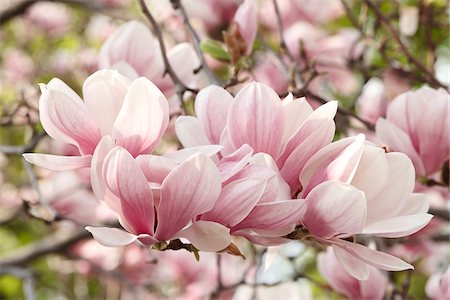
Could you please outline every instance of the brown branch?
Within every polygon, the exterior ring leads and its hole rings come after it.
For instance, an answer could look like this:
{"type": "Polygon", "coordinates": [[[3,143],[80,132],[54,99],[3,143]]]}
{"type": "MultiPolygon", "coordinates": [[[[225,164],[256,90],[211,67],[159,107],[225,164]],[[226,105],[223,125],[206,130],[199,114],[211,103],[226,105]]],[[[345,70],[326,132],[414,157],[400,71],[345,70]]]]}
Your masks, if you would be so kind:
{"type": "Polygon", "coordinates": [[[291,62],[295,62],[296,60],[293,56],[288,49],[287,45],[284,38],[284,31],[280,10],[278,5],[277,0],[272,0],[273,5],[276,16],[277,22],[277,27],[278,33],[280,37],[280,45],[282,49],[286,54],[290,60],[291,62]]]}
{"type": "Polygon", "coordinates": [[[429,211],[429,213],[443,220],[450,221],[450,212],[448,209],[430,208],[429,211]]]}
{"type": "Polygon", "coordinates": [[[43,133],[40,133],[34,134],[30,141],[26,144],[24,145],[14,146],[4,145],[0,145],[0,152],[6,154],[22,154],[26,152],[32,151],[37,145],[46,135],[46,133],[41,132],[43,133]]]}
{"type": "Polygon", "coordinates": [[[170,0],[174,9],[178,9],[183,17],[183,21],[191,36],[193,41],[193,45],[199,59],[201,63],[201,66],[211,83],[218,85],[219,83],[214,74],[209,67],[203,54],[200,48],[200,43],[201,41],[199,35],[193,27],[189,19],[189,17],[184,6],[183,5],[180,0],[170,0]]]}
{"type": "Polygon", "coordinates": [[[448,89],[449,87],[439,82],[431,71],[424,65],[411,53],[407,47],[402,41],[397,31],[393,26],[391,22],[380,10],[377,5],[376,5],[369,0],[364,0],[368,7],[369,7],[373,10],[377,17],[390,33],[392,37],[396,42],[400,48],[402,52],[411,63],[416,66],[417,69],[426,75],[428,83],[433,86],[448,89]]]}

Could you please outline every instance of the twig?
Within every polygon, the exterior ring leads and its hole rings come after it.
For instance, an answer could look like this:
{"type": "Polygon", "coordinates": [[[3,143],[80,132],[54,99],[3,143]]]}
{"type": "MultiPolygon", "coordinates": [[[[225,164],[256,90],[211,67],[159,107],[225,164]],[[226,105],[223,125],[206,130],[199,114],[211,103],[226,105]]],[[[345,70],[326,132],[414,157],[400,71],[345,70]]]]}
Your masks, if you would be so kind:
{"type": "Polygon", "coordinates": [[[193,27],[189,19],[189,17],[184,6],[183,5],[180,0],[171,0],[172,5],[174,9],[179,9],[183,18],[183,21],[189,32],[193,40],[193,45],[199,59],[200,59],[202,68],[207,76],[211,83],[218,85],[219,83],[214,74],[209,67],[203,54],[200,48],[200,44],[201,42],[200,38],[198,34],[193,27]]]}
{"type": "Polygon", "coordinates": [[[450,212],[448,209],[430,208],[429,211],[429,213],[441,219],[448,221],[450,221],[450,212]]]}
{"type": "Polygon", "coordinates": [[[288,49],[287,45],[284,38],[284,31],[280,10],[278,5],[277,0],[272,0],[273,6],[275,11],[277,22],[277,28],[280,39],[280,45],[282,49],[286,54],[290,60],[291,62],[295,62],[296,60],[293,56],[288,49]]]}
{"type": "Polygon", "coordinates": [[[447,89],[449,87],[439,82],[436,78],[428,69],[425,65],[424,65],[413,55],[402,41],[398,33],[393,26],[388,18],[379,10],[378,6],[373,3],[369,0],[363,0],[375,13],[377,17],[380,21],[387,29],[390,33],[392,37],[396,42],[399,46],[401,50],[406,57],[412,64],[416,66],[418,70],[424,73],[427,77],[430,85],[441,87],[447,89]]]}
{"type": "Polygon", "coordinates": [[[34,291],[35,283],[34,274],[29,270],[17,267],[8,267],[4,268],[0,268],[0,276],[3,275],[9,274],[22,279],[23,281],[22,290],[23,288],[24,298],[27,300],[32,300],[36,299],[36,296],[34,291]]]}
{"type": "Polygon", "coordinates": [[[0,152],[6,154],[22,154],[26,152],[32,151],[37,145],[46,135],[44,132],[40,133],[34,134],[30,141],[27,144],[18,146],[0,145],[0,152]]]}
{"type": "Polygon", "coordinates": [[[189,91],[195,94],[197,94],[200,90],[187,87],[180,79],[175,72],[171,66],[167,56],[166,48],[164,40],[162,34],[162,32],[156,21],[144,0],[138,0],[142,11],[145,16],[150,23],[157,38],[159,42],[162,57],[165,69],[164,74],[168,74],[170,76],[176,87],[177,93],[179,95],[183,111],[184,109],[184,105],[183,96],[186,91],[189,91]]]}

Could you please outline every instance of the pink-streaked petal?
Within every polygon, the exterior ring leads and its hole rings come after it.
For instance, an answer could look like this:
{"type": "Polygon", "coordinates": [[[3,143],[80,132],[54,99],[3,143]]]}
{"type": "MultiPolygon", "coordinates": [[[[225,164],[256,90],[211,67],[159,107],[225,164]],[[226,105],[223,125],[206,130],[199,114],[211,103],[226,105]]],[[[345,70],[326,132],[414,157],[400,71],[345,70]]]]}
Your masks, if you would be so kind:
{"type": "Polygon", "coordinates": [[[91,168],[90,172],[92,189],[97,199],[104,200],[105,195],[106,185],[102,173],[103,163],[106,156],[114,147],[114,141],[111,136],[107,135],[101,139],[94,152],[92,159],[91,168]]]}
{"type": "Polygon", "coordinates": [[[188,147],[177,151],[164,154],[163,157],[171,160],[177,163],[181,163],[183,162],[191,156],[198,153],[202,153],[209,157],[212,157],[219,153],[223,146],[219,145],[203,145],[205,146],[188,147]]]}
{"type": "Polygon", "coordinates": [[[191,116],[181,116],[177,118],[175,124],[175,128],[176,134],[181,144],[185,147],[192,147],[211,144],[211,142],[206,135],[201,123],[199,119],[191,116]]]}
{"type": "Polygon", "coordinates": [[[202,216],[201,220],[208,220],[217,222],[229,227],[233,227],[244,219],[259,201],[264,193],[266,185],[266,180],[258,178],[249,178],[235,181],[230,183],[223,188],[220,197],[217,201],[213,209],[202,216]]]}
{"type": "Polygon", "coordinates": [[[179,79],[185,84],[192,87],[192,83],[197,75],[193,72],[200,67],[201,63],[191,43],[184,42],[186,43],[180,43],[178,44],[167,52],[167,56],[170,64],[173,68],[179,79]]]}
{"type": "Polygon", "coordinates": [[[408,135],[394,124],[387,120],[380,118],[376,124],[376,132],[377,136],[380,140],[388,145],[388,147],[396,151],[400,151],[406,154],[410,157],[413,162],[416,169],[417,173],[421,175],[425,175],[425,169],[422,160],[419,155],[416,151],[408,135]]]}
{"type": "Polygon", "coordinates": [[[76,156],[63,156],[46,154],[32,153],[26,153],[22,155],[26,161],[39,167],[54,171],[65,171],[78,169],[92,166],[91,165],[92,155],[76,156]]]}
{"type": "Polygon", "coordinates": [[[313,111],[313,110],[305,98],[297,99],[293,100],[292,94],[288,94],[292,96],[290,98],[286,97],[282,102],[283,103],[284,119],[284,125],[283,142],[286,143],[297,131],[300,128],[307,118],[313,111]]]}
{"type": "Polygon", "coordinates": [[[148,182],[157,183],[161,184],[167,175],[177,166],[176,162],[170,159],[161,156],[149,155],[141,155],[136,158],[136,161],[140,167],[144,174],[148,182]]]}
{"type": "Polygon", "coordinates": [[[93,117],[100,128],[103,135],[110,135],[112,132],[113,125],[120,110],[131,81],[116,71],[110,70],[99,70],[86,79],[83,85],[83,95],[89,114],[93,117]]]}
{"type": "Polygon", "coordinates": [[[51,89],[47,89],[41,96],[39,103],[40,120],[45,130],[50,136],[58,140],[76,145],[82,154],[93,154],[95,148],[101,137],[100,130],[95,122],[88,113],[86,106],[81,102],[58,90],[51,89]]]}
{"type": "Polygon", "coordinates": [[[152,82],[142,77],[137,79],[130,85],[121,109],[115,121],[112,135],[116,140],[116,144],[125,148],[135,157],[141,154],[145,154],[149,153],[156,147],[160,140],[168,125],[169,117],[169,109],[167,101],[165,97],[162,93],[152,82]]]}
{"type": "Polygon", "coordinates": [[[226,125],[228,112],[234,99],[230,93],[221,87],[212,85],[203,89],[197,94],[195,102],[195,111],[201,125],[210,141],[217,144],[220,143],[220,139],[223,131],[226,125]]]}
{"type": "Polygon", "coordinates": [[[304,213],[304,206],[305,202],[301,200],[286,200],[284,201],[268,202],[256,205],[254,209],[250,213],[244,220],[233,228],[233,231],[244,229],[258,229],[267,231],[290,227],[292,231],[304,213]]]}
{"type": "Polygon", "coordinates": [[[363,261],[370,265],[383,270],[392,271],[400,271],[409,269],[413,269],[415,268],[411,265],[398,258],[385,253],[374,250],[362,245],[342,240],[335,239],[332,241],[333,245],[337,246],[346,251],[350,254],[363,261]]]}
{"type": "Polygon", "coordinates": [[[103,172],[103,176],[108,187],[120,200],[122,215],[135,234],[140,234],[145,233],[153,235],[154,231],[154,215],[153,196],[146,179],[138,164],[131,155],[124,149],[120,147],[115,147],[106,157],[104,161],[103,172]]]}
{"type": "Polygon", "coordinates": [[[347,273],[358,280],[364,281],[368,279],[369,275],[369,265],[364,262],[358,258],[352,255],[343,249],[334,245],[333,244],[332,248],[335,255],[339,263],[347,273]]]}
{"type": "Polygon", "coordinates": [[[109,69],[114,70],[118,72],[124,76],[131,80],[137,79],[139,76],[139,75],[135,69],[128,63],[124,61],[119,61],[110,66],[109,69]]]}
{"type": "Polygon", "coordinates": [[[414,215],[399,216],[366,225],[361,233],[368,234],[382,237],[393,238],[397,238],[401,237],[408,236],[418,231],[424,227],[429,223],[433,216],[430,214],[412,214],[414,215]]]}
{"type": "Polygon", "coordinates": [[[245,143],[237,150],[231,154],[223,158],[219,161],[218,168],[220,172],[223,183],[229,179],[241,170],[247,165],[250,159],[253,154],[253,149],[245,143]]]}
{"type": "Polygon", "coordinates": [[[80,97],[80,96],[65,83],[61,80],[57,78],[52,78],[46,85],[44,84],[40,84],[41,92],[44,93],[44,91],[48,89],[52,90],[56,90],[65,94],[70,98],[77,104],[81,106],[85,105],[83,101],[80,97]]]}
{"type": "Polygon", "coordinates": [[[191,219],[212,209],[220,196],[221,188],[221,181],[218,169],[209,157],[203,154],[197,154],[192,156],[180,165],[175,168],[165,179],[162,184],[161,199],[157,209],[158,213],[158,224],[155,236],[161,240],[166,240],[170,239],[185,226],[188,224],[191,219]]]}
{"type": "Polygon", "coordinates": [[[380,192],[374,197],[368,199],[368,207],[367,224],[368,224],[396,216],[404,207],[411,196],[415,183],[415,174],[413,165],[410,159],[405,154],[397,152],[386,153],[389,166],[389,172],[386,184],[380,192]]]}
{"type": "Polygon", "coordinates": [[[231,243],[230,229],[218,223],[206,221],[196,221],[191,225],[183,230],[177,234],[177,237],[185,238],[189,240],[196,248],[202,251],[211,252],[221,251],[229,246],[231,243]]]}
{"type": "Polygon", "coordinates": [[[424,214],[428,212],[430,204],[429,201],[429,196],[426,194],[417,193],[413,193],[408,201],[407,201],[402,209],[398,214],[399,215],[424,214]]]}
{"type": "Polygon", "coordinates": [[[334,236],[344,234],[353,234],[360,233],[363,228],[366,216],[366,200],[362,192],[350,185],[335,181],[327,181],[314,188],[308,195],[306,199],[307,207],[305,215],[302,222],[312,234],[325,239],[328,239],[334,236]]]}
{"type": "Polygon", "coordinates": [[[104,246],[109,247],[119,247],[128,245],[134,242],[138,239],[138,236],[131,234],[117,228],[97,227],[88,226],[84,228],[90,232],[93,236],[95,240],[104,246]]]}
{"type": "Polygon", "coordinates": [[[233,232],[233,235],[241,236],[244,237],[252,243],[264,246],[273,246],[285,244],[290,242],[291,240],[286,238],[278,237],[273,237],[263,236],[256,233],[254,231],[245,229],[246,230],[240,230],[233,232]]]}
{"type": "Polygon", "coordinates": [[[348,145],[346,145],[348,143],[347,139],[343,139],[337,142],[331,144],[325,147],[310,159],[303,169],[308,169],[308,166],[313,169],[311,176],[308,181],[305,181],[305,175],[303,172],[300,176],[300,181],[305,188],[302,192],[305,197],[315,186],[322,182],[329,180],[337,180],[346,183],[350,183],[356,171],[359,164],[364,147],[365,137],[363,134],[359,134],[356,138],[349,138],[352,142],[348,145]],[[333,145],[339,143],[339,145],[344,145],[344,148],[333,145]]]}
{"type": "Polygon", "coordinates": [[[239,7],[235,15],[233,20],[237,23],[239,27],[239,31],[241,35],[245,41],[246,45],[246,54],[249,55],[252,51],[253,45],[254,39],[255,41],[258,26],[257,15],[257,10],[255,1],[251,0],[245,0],[239,7]]]}
{"type": "Polygon", "coordinates": [[[228,114],[227,127],[228,137],[232,145],[237,148],[244,144],[248,144],[253,148],[255,152],[264,152],[276,158],[279,154],[284,130],[283,117],[283,108],[280,99],[273,89],[262,83],[253,82],[241,89],[236,96],[228,114]]]}

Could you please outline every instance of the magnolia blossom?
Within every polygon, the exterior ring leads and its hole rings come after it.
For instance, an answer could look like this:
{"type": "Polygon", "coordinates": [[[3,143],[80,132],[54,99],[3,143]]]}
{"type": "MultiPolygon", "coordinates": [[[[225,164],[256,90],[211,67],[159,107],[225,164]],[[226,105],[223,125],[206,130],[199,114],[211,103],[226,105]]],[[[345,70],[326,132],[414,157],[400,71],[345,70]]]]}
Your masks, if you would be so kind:
{"type": "MultiPolygon", "coordinates": [[[[153,82],[165,93],[173,93],[174,85],[169,77],[164,77],[164,73],[165,69],[159,43],[145,24],[137,21],[129,21],[121,26],[102,46],[99,55],[99,67],[102,69],[108,68],[117,70],[122,74],[132,79],[142,76],[148,78],[153,82]]],[[[167,56],[170,63],[178,76],[185,84],[190,85],[196,78],[194,71],[200,66],[200,62],[191,44],[187,43],[181,43],[167,51],[167,56]]]]}
{"type": "Polygon", "coordinates": [[[237,24],[239,29],[239,32],[244,40],[246,45],[246,52],[245,50],[246,55],[251,54],[253,46],[254,41],[256,37],[258,23],[257,25],[257,15],[256,2],[252,0],[245,0],[239,7],[234,17],[233,22],[237,24]]]}
{"type": "MultiPolygon", "coordinates": [[[[61,171],[91,166],[91,162],[95,153],[98,144],[109,142],[124,147],[134,156],[144,153],[149,153],[157,146],[168,124],[169,116],[167,100],[159,89],[147,79],[142,77],[132,81],[115,71],[103,70],[95,73],[88,77],[84,83],[83,88],[84,101],[62,81],[56,78],[52,79],[47,85],[41,85],[42,94],[39,101],[40,120],[46,132],[53,138],[59,141],[74,145],[78,148],[79,155],[71,156],[63,156],[29,153],[24,155],[25,159],[36,165],[53,170],[61,171]]],[[[93,159],[96,164],[97,159],[93,159]]]]}
{"type": "Polygon", "coordinates": [[[340,265],[331,247],[328,247],[326,252],[319,253],[317,258],[318,270],[331,286],[336,291],[343,294],[350,299],[357,300],[362,299],[379,300],[383,299],[384,294],[387,283],[387,278],[377,269],[371,266],[369,268],[369,274],[367,280],[360,281],[352,277],[344,271],[344,270],[340,265]]]}
{"type": "Polygon", "coordinates": [[[282,101],[272,88],[262,83],[254,82],[243,87],[234,98],[223,88],[216,86],[210,86],[200,91],[196,98],[195,107],[197,118],[186,116],[178,118],[176,124],[176,132],[180,141],[185,147],[202,145],[219,144],[225,146],[221,154],[226,155],[238,150],[243,144],[248,144],[256,153],[261,152],[270,155],[275,162],[285,181],[290,185],[293,194],[298,190],[299,186],[298,176],[309,158],[320,149],[331,142],[334,135],[335,125],[333,120],[337,109],[337,102],[334,101],[321,106],[314,111],[305,99],[294,100],[291,94],[282,101]]]}
{"type": "Polygon", "coordinates": [[[410,91],[402,94],[395,98],[393,102],[388,107],[386,119],[379,119],[376,124],[376,131],[378,138],[395,151],[400,151],[406,154],[410,157],[414,164],[417,174],[423,176],[431,175],[440,170],[443,163],[449,159],[450,153],[450,121],[449,116],[450,96],[448,92],[443,89],[436,90],[428,87],[423,87],[415,91],[410,91]]]}
{"type": "Polygon", "coordinates": [[[430,277],[426,285],[426,293],[429,298],[437,300],[440,299],[446,299],[450,298],[450,268],[447,268],[445,272],[435,274],[430,277]]]}
{"type": "Polygon", "coordinates": [[[344,239],[356,234],[364,234],[390,238],[404,237],[416,232],[425,226],[433,218],[428,212],[428,202],[424,194],[414,194],[415,174],[411,160],[402,153],[385,153],[383,148],[365,142],[364,135],[360,134],[356,137],[346,138],[324,147],[308,161],[300,175],[300,179],[303,189],[299,195],[306,203],[301,223],[315,239],[331,245],[343,269],[358,280],[366,280],[369,275],[369,265],[382,269],[391,271],[412,268],[412,266],[395,257],[379,252],[358,244],[349,242],[344,239]]]}

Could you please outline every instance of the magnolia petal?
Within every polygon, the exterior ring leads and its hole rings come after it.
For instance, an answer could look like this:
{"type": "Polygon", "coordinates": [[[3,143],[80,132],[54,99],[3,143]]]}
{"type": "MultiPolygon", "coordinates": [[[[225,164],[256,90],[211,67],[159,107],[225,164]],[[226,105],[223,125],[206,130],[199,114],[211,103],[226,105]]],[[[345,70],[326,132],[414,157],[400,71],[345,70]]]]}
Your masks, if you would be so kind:
{"type": "Polygon", "coordinates": [[[180,80],[186,85],[190,86],[196,76],[195,71],[197,69],[202,65],[191,43],[184,42],[186,43],[180,43],[175,46],[168,51],[167,54],[168,59],[171,66],[174,66],[174,70],[180,80]]]}
{"type": "Polygon", "coordinates": [[[257,10],[255,1],[251,0],[245,0],[239,7],[235,15],[233,20],[237,23],[239,27],[239,31],[241,35],[245,41],[246,45],[246,54],[249,55],[252,51],[254,41],[256,37],[258,24],[257,23],[257,10]]]}
{"type": "Polygon", "coordinates": [[[103,135],[111,135],[114,122],[120,110],[131,81],[116,71],[110,70],[99,70],[88,77],[83,84],[83,94],[86,105],[90,115],[93,117],[100,128],[103,135]]]}
{"type": "Polygon", "coordinates": [[[169,109],[167,101],[165,97],[159,89],[152,82],[142,77],[137,79],[130,85],[121,109],[115,121],[112,135],[116,140],[116,144],[125,148],[135,157],[141,154],[146,154],[151,152],[159,142],[168,125],[169,117],[169,109]]]}
{"type": "Polygon", "coordinates": [[[158,224],[155,236],[161,240],[168,240],[188,224],[191,219],[212,209],[220,195],[221,189],[221,182],[219,172],[213,161],[204,154],[200,153],[192,156],[174,169],[165,179],[162,184],[161,199],[157,208],[158,214],[158,224]]]}
{"type": "Polygon", "coordinates": [[[222,158],[219,162],[218,167],[222,178],[222,182],[225,182],[244,168],[245,165],[247,165],[250,159],[253,154],[253,149],[245,143],[241,147],[231,154],[227,156],[222,158]]]}
{"type": "Polygon", "coordinates": [[[366,198],[362,192],[350,185],[335,181],[328,181],[319,185],[310,192],[306,199],[307,207],[305,215],[302,222],[312,234],[322,238],[327,239],[340,234],[353,234],[360,233],[363,228],[366,216],[366,198]]]}
{"type": "Polygon", "coordinates": [[[138,236],[131,234],[117,228],[99,227],[94,227],[88,226],[84,228],[90,232],[93,236],[95,240],[104,246],[111,247],[119,247],[131,244],[138,239],[138,236]]]}
{"type": "Polygon", "coordinates": [[[114,141],[110,135],[106,135],[101,139],[94,152],[92,159],[91,168],[90,172],[92,189],[97,199],[103,200],[105,195],[106,185],[102,173],[103,163],[105,158],[109,151],[113,149],[114,145],[114,141]]]}
{"type": "Polygon", "coordinates": [[[103,168],[103,176],[108,187],[120,200],[122,216],[126,222],[131,228],[134,233],[138,234],[145,233],[153,235],[154,231],[154,215],[153,196],[145,177],[134,158],[126,150],[121,147],[116,147],[105,157],[103,168]]]}
{"type": "Polygon", "coordinates": [[[161,184],[165,178],[178,164],[174,161],[168,158],[162,156],[150,155],[141,155],[136,158],[136,161],[140,167],[144,174],[148,182],[161,184]]]}
{"type": "Polygon", "coordinates": [[[236,96],[228,114],[227,127],[228,138],[233,146],[237,148],[246,143],[253,148],[255,152],[264,152],[274,157],[278,157],[281,147],[281,141],[284,129],[283,118],[283,107],[279,98],[275,91],[268,86],[262,83],[253,82],[240,90],[236,96]]]}
{"type": "Polygon", "coordinates": [[[407,236],[412,234],[418,231],[424,227],[429,223],[433,216],[430,214],[412,214],[414,215],[399,216],[373,223],[365,226],[362,232],[364,234],[368,234],[383,237],[393,238],[397,238],[407,236]]]}
{"type": "Polygon", "coordinates": [[[334,245],[333,244],[332,248],[335,255],[338,261],[345,271],[350,275],[358,280],[367,280],[369,276],[369,267],[366,263],[352,255],[343,249],[334,245]]]}
{"type": "Polygon", "coordinates": [[[91,166],[92,155],[76,156],[63,156],[46,154],[32,153],[23,154],[24,159],[30,163],[43,168],[54,171],[65,171],[78,169],[91,166]]]}
{"type": "Polygon", "coordinates": [[[401,211],[397,214],[400,215],[425,214],[429,211],[429,207],[430,205],[428,197],[430,197],[426,194],[418,193],[413,193],[410,198],[409,201],[405,202],[405,204],[401,211]]]}
{"type": "Polygon", "coordinates": [[[206,221],[196,221],[191,225],[183,230],[177,234],[177,237],[185,238],[189,240],[196,248],[202,251],[211,252],[215,252],[220,251],[228,247],[231,243],[230,229],[218,223],[206,221]]]}
{"type": "Polygon", "coordinates": [[[330,241],[334,245],[339,247],[364,262],[377,268],[389,271],[400,271],[408,269],[413,269],[415,268],[411,265],[398,258],[385,253],[374,250],[362,245],[338,239],[334,239],[330,241]]]}
{"type": "Polygon", "coordinates": [[[196,97],[195,104],[195,111],[200,123],[206,134],[209,140],[213,143],[219,144],[222,133],[226,125],[228,112],[234,99],[230,93],[221,87],[213,85],[210,85],[199,92],[196,97]]]}
{"type": "Polygon", "coordinates": [[[303,124],[306,120],[309,115],[313,112],[313,110],[305,98],[297,99],[294,100],[291,93],[288,94],[292,96],[288,98],[288,96],[282,101],[283,105],[284,117],[284,125],[283,142],[285,143],[291,139],[291,138],[303,124]]]}
{"type": "Polygon", "coordinates": [[[191,156],[198,153],[202,153],[209,157],[211,157],[219,153],[223,146],[219,145],[205,145],[203,146],[189,147],[173,152],[164,154],[163,157],[171,160],[177,163],[181,163],[183,162],[191,156]]]}
{"type": "Polygon", "coordinates": [[[185,147],[192,147],[211,144],[211,142],[206,135],[204,130],[201,124],[199,119],[191,116],[181,116],[176,119],[175,126],[175,131],[178,138],[181,144],[185,147]]]}

